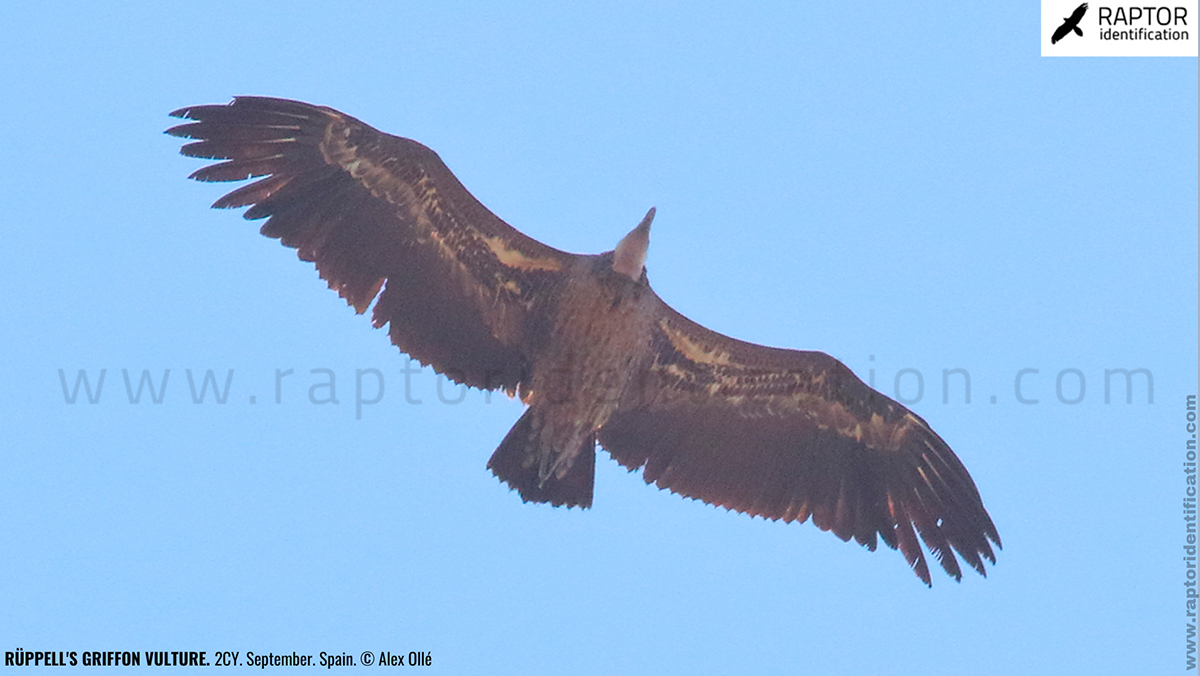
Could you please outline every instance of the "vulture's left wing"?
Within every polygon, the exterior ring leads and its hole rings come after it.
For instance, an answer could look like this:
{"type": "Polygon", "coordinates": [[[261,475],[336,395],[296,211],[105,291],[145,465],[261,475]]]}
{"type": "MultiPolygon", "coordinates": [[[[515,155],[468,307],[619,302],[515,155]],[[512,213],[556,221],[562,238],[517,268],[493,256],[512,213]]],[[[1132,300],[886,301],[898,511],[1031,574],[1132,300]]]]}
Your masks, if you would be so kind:
{"type": "Polygon", "coordinates": [[[227,161],[198,169],[191,177],[203,181],[232,181],[265,176],[220,198],[213,207],[249,207],[245,219],[268,218],[261,233],[297,250],[301,259],[314,262],[321,276],[361,314],[379,294],[372,316],[376,327],[389,323],[391,340],[404,351],[448,377],[474,387],[513,390],[528,376],[529,346],[538,342],[539,312],[576,257],[526,237],[487,210],[462,185],[433,151],[413,140],[388,135],[336,110],[283,99],[239,96],[229,105],[199,105],[171,113],[193,121],[167,130],[172,135],[197,140],[182,147],[183,155],[227,161]]]}
{"type": "Polygon", "coordinates": [[[929,570],[913,528],[950,576],[961,579],[961,570],[952,549],[975,570],[986,575],[983,560],[996,561],[989,540],[1000,546],[999,536],[965,467],[946,444],[919,416],[864,384],[847,367],[826,354],[770,348],[732,339],[694,323],[663,304],[652,335],[651,356],[620,402],[617,411],[599,431],[598,440],[611,455],[631,471],[642,467],[646,482],[712,504],[774,520],[811,520],[820,528],[874,549],[878,538],[902,552],[921,580],[930,583],[929,570]]]}

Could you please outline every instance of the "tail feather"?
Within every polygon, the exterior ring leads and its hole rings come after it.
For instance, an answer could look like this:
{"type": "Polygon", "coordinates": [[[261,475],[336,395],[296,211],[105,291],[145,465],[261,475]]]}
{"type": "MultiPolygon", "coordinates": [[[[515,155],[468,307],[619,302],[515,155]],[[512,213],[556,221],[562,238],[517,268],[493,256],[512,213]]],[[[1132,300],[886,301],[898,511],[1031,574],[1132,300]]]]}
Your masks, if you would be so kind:
{"type": "MultiPolygon", "coordinates": [[[[488,462],[488,468],[500,479],[519,492],[524,502],[548,502],[555,506],[565,505],[569,507],[577,506],[587,508],[592,504],[594,480],[595,456],[595,436],[589,437],[564,476],[560,478],[552,475],[543,480],[539,475],[540,458],[543,454],[539,437],[533,425],[532,410],[527,410],[505,437],[488,462]]],[[[548,454],[558,449],[544,449],[548,454]]]]}

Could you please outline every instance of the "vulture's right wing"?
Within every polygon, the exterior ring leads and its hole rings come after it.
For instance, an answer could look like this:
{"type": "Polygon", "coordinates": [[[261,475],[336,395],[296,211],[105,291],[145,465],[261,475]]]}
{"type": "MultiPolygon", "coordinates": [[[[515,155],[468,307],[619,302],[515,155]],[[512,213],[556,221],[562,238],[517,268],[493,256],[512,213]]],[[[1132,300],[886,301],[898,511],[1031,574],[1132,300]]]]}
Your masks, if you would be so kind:
{"type": "Polygon", "coordinates": [[[266,176],[219,199],[213,207],[251,206],[244,218],[268,218],[261,233],[297,250],[301,259],[314,262],[323,278],[361,314],[379,294],[372,317],[376,327],[390,323],[389,335],[400,349],[456,381],[479,388],[514,390],[528,375],[528,351],[546,303],[576,257],[526,237],[487,210],[462,185],[433,151],[413,140],[388,135],[336,110],[283,99],[238,96],[231,104],[192,106],[171,114],[194,121],[171,128],[169,134],[198,140],[183,147],[183,155],[228,161],[204,167],[191,175],[199,181],[230,181],[266,176]]]}

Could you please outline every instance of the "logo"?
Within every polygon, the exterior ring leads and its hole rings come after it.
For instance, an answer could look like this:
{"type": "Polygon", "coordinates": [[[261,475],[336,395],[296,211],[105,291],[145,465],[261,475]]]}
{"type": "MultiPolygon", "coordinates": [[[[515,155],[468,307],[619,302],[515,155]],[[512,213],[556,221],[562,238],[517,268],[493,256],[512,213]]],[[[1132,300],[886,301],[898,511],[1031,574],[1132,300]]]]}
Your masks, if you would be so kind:
{"type": "Polygon", "coordinates": [[[1040,51],[1042,56],[1070,57],[1075,56],[1161,56],[1196,57],[1200,40],[1200,14],[1197,10],[1198,0],[1157,0],[1153,3],[1142,1],[1135,5],[1128,0],[1090,0],[1081,4],[1076,0],[1041,0],[1041,16],[1040,51]]]}
{"type": "Polygon", "coordinates": [[[1082,37],[1084,33],[1079,27],[1080,22],[1086,13],[1089,5],[1085,2],[1075,9],[1071,16],[1064,18],[1064,22],[1056,29],[1051,39],[1051,43],[1055,44],[1072,32],[1082,37]]]}

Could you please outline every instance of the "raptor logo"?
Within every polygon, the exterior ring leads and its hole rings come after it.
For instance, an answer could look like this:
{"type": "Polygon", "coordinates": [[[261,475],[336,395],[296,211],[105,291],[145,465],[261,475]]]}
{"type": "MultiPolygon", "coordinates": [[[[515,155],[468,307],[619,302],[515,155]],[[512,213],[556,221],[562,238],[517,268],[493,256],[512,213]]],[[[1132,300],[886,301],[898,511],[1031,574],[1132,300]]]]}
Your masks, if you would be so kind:
{"type": "Polygon", "coordinates": [[[1064,18],[1064,22],[1056,29],[1051,38],[1051,43],[1054,44],[1068,35],[1072,31],[1079,36],[1083,36],[1083,32],[1079,27],[1080,22],[1087,11],[1088,7],[1088,3],[1084,3],[1077,7],[1070,17],[1064,18]]]}

